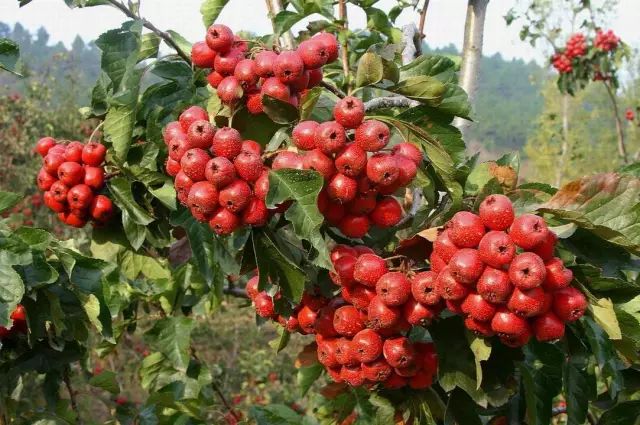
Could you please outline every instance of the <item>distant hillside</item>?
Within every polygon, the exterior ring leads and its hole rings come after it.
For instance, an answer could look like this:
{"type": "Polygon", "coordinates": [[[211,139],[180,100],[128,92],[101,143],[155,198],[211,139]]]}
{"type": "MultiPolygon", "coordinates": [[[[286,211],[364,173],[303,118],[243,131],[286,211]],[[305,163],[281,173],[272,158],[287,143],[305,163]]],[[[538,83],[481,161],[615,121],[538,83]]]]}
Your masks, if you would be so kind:
{"type": "MultiPolygon", "coordinates": [[[[486,57],[482,60],[478,95],[475,107],[476,121],[470,132],[471,136],[469,142],[473,149],[487,151],[500,152],[522,148],[526,142],[527,136],[533,129],[536,118],[542,109],[543,103],[539,85],[534,83],[544,78],[544,70],[533,62],[527,63],[521,60],[506,61],[498,54],[490,57],[486,57]]],[[[77,100],[81,103],[87,102],[91,87],[99,75],[100,52],[92,42],[84,43],[78,36],[69,51],[63,44],[49,45],[49,34],[42,28],[35,34],[31,34],[19,24],[12,28],[0,22],[0,37],[8,37],[17,42],[21,48],[24,74],[33,77],[51,77],[54,82],[54,94],[67,94],[72,89],[76,94],[77,100]]],[[[4,73],[0,75],[0,85],[13,90],[19,90],[25,80],[16,79],[4,73]]],[[[432,50],[425,46],[424,52],[454,55],[459,55],[459,51],[452,45],[445,48],[432,50]]]]}

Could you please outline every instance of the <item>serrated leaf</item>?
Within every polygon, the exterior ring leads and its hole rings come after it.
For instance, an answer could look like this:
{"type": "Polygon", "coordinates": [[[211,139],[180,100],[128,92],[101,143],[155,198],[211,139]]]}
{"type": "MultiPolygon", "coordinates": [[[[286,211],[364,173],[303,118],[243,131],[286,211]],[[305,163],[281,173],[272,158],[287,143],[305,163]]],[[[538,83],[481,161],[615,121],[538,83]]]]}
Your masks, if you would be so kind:
{"type": "Polygon", "coordinates": [[[281,404],[272,404],[264,407],[254,406],[250,408],[250,417],[256,421],[257,425],[300,425],[302,421],[302,417],[290,408],[281,404]]]}
{"type": "Polygon", "coordinates": [[[209,27],[213,24],[228,2],[230,0],[204,0],[201,5],[200,9],[205,27],[209,27]]]}
{"type": "Polygon", "coordinates": [[[20,52],[18,44],[11,40],[6,38],[0,38],[0,69],[7,71],[16,75],[21,76],[17,71],[16,66],[19,60],[20,52]]]}
{"type": "Polygon", "coordinates": [[[113,84],[116,91],[118,91],[126,74],[130,74],[133,70],[137,62],[140,49],[141,39],[142,23],[138,21],[128,21],[122,24],[121,28],[111,30],[104,33],[96,40],[97,47],[102,51],[101,60],[101,68],[107,75],[113,84]]]}
{"type": "Polygon", "coordinates": [[[185,54],[190,57],[192,48],[192,43],[190,42],[180,34],[177,32],[172,30],[168,30],[167,32],[182,51],[185,54]]]}
{"type": "Polygon", "coordinates": [[[145,339],[153,346],[154,350],[158,351],[166,356],[171,362],[174,368],[185,373],[189,362],[190,356],[189,349],[191,341],[191,333],[195,325],[194,319],[186,317],[168,317],[158,320],[155,324],[152,329],[145,334],[145,339]]]}
{"type": "Polygon", "coordinates": [[[356,87],[361,87],[374,84],[382,80],[384,74],[384,70],[382,61],[382,57],[372,52],[367,52],[363,54],[359,60],[356,75],[356,87]]]}
{"type": "Polygon", "coordinates": [[[427,76],[417,76],[415,77],[408,77],[389,89],[389,90],[415,100],[428,101],[431,106],[438,106],[443,98],[447,87],[441,82],[435,78],[427,76]]]}
{"type": "Polygon", "coordinates": [[[322,365],[318,363],[311,366],[299,368],[297,372],[296,379],[297,384],[301,392],[301,396],[305,396],[313,384],[321,375],[324,369],[322,365]]]}
{"type": "Polygon", "coordinates": [[[568,220],[610,242],[623,247],[636,255],[640,254],[640,208],[638,208],[638,199],[640,199],[640,179],[627,174],[602,173],[577,179],[565,185],[550,199],[539,207],[539,211],[551,214],[564,220],[568,220]]]}
{"type": "Polygon", "coordinates": [[[262,98],[263,109],[265,114],[273,121],[278,124],[290,124],[298,119],[298,111],[296,107],[287,102],[272,97],[268,95],[264,95],[262,98]]]}
{"type": "Polygon", "coordinates": [[[291,27],[301,20],[305,18],[305,15],[291,11],[283,10],[278,12],[273,19],[274,25],[274,36],[278,37],[287,31],[291,29],[291,27]]]}
{"type": "Polygon", "coordinates": [[[122,214],[122,221],[123,229],[127,238],[133,249],[137,251],[141,247],[145,240],[146,236],[146,226],[137,223],[131,219],[129,214],[127,210],[123,210],[121,216],[122,214]]]}
{"type": "Polygon", "coordinates": [[[16,205],[22,200],[22,196],[12,192],[0,191],[0,213],[3,213],[8,210],[12,208],[16,205]]]}
{"type": "Polygon", "coordinates": [[[585,345],[579,340],[571,335],[567,338],[569,343],[569,352],[563,368],[563,390],[567,405],[567,425],[580,425],[585,423],[589,406],[589,401],[596,397],[596,381],[595,376],[588,369],[590,354],[587,350],[585,345]]]}
{"type": "Polygon", "coordinates": [[[135,125],[138,100],[138,95],[140,87],[140,81],[144,71],[135,69],[123,79],[123,85],[120,91],[111,98],[103,126],[105,139],[111,143],[118,159],[123,162],[126,157],[132,141],[133,130],[135,125]]]}
{"type": "Polygon", "coordinates": [[[324,219],[317,206],[317,199],[325,181],[320,174],[315,171],[309,170],[279,169],[281,170],[272,170],[269,174],[269,191],[266,198],[267,206],[271,208],[288,200],[295,201],[285,212],[285,217],[292,225],[297,236],[310,242],[317,252],[315,263],[327,269],[331,268],[327,244],[320,232],[324,219]]]}
{"type": "Polygon", "coordinates": [[[456,65],[451,59],[444,56],[434,55],[421,55],[411,62],[405,65],[400,68],[400,79],[403,80],[410,77],[421,76],[430,76],[435,78],[444,83],[455,83],[457,79],[456,76],[456,65]]]}
{"type": "Polygon", "coordinates": [[[107,391],[113,394],[118,394],[120,391],[119,385],[116,378],[116,374],[111,371],[104,371],[99,374],[94,376],[89,380],[89,384],[94,387],[107,391]]]}
{"type": "Polygon", "coordinates": [[[20,227],[14,232],[14,236],[15,236],[21,240],[30,247],[31,250],[39,251],[43,251],[47,249],[53,241],[53,237],[50,233],[45,230],[41,229],[26,227],[20,227]]]}
{"type": "Polygon", "coordinates": [[[10,328],[10,316],[23,297],[25,288],[22,280],[19,274],[9,265],[0,264],[0,287],[0,326],[10,328]]]}
{"type": "Polygon", "coordinates": [[[108,186],[116,204],[121,209],[127,211],[134,222],[141,225],[147,225],[155,220],[135,201],[130,181],[123,177],[115,177],[108,181],[108,186]]]}
{"type": "Polygon", "coordinates": [[[525,397],[527,408],[527,423],[531,425],[549,425],[551,418],[552,400],[558,395],[562,387],[562,374],[563,354],[556,346],[532,341],[524,347],[525,361],[520,366],[525,393],[525,397]]]}
{"type": "Polygon", "coordinates": [[[161,40],[159,36],[154,33],[146,33],[142,35],[141,41],[141,45],[137,60],[140,61],[150,58],[156,57],[158,53],[161,40]]]}
{"type": "Polygon", "coordinates": [[[282,351],[288,344],[290,340],[291,334],[283,327],[279,327],[278,332],[279,336],[269,342],[270,347],[275,350],[276,354],[282,351]]]}

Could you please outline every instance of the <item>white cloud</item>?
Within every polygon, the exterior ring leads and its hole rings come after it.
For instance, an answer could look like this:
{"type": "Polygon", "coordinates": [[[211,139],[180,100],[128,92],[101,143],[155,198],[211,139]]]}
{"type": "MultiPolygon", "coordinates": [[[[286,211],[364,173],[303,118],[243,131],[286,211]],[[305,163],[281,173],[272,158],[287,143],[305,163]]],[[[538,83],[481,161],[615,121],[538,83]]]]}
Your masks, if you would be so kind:
{"type": "MultiPolygon", "coordinates": [[[[33,32],[43,25],[50,34],[52,43],[60,41],[69,46],[78,33],[85,40],[94,39],[106,30],[120,25],[125,19],[119,11],[106,6],[69,10],[62,0],[36,0],[20,9],[16,0],[2,0],[0,6],[0,20],[12,24],[19,23],[33,32]]],[[[143,0],[141,13],[160,28],[176,30],[191,41],[202,39],[205,30],[199,11],[201,0],[143,0]]],[[[518,39],[518,27],[507,28],[502,17],[515,2],[508,0],[490,0],[485,28],[484,53],[488,55],[499,53],[506,58],[518,58],[543,60],[543,54],[518,39]]],[[[441,0],[431,2],[426,23],[426,40],[431,46],[442,47],[452,43],[460,47],[462,43],[467,0],[441,0]]],[[[263,0],[231,0],[218,19],[236,30],[244,29],[260,34],[271,33],[271,25],[266,15],[266,8],[263,0]]],[[[640,14],[640,9],[637,5],[637,0],[621,0],[617,13],[611,24],[623,39],[634,46],[640,45],[640,32],[636,29],[640,14]]],[[[366,23],[365,14],[350,4],[349,13],[350,25],[354,28],[362,28],[366,23]]],[[[405,10],[398,20],[399,25],[412,21],[417,21],[417,15],[405,10]]],[[[376,6],[387,11],[396,1],[382,0],[376,6]]],[[[300,29],[305,24],[299,24],[293,29],[300,29]]]]}

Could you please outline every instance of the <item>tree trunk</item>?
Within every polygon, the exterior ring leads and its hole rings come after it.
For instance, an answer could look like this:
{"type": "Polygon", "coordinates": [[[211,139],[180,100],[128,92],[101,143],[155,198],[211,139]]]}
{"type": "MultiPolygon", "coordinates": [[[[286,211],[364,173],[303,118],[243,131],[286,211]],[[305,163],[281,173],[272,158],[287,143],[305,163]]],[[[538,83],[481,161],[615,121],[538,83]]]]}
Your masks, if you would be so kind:
{"type": "Polygon", "coordinates": [[[603,81],[612,104],[616,129],[618,153],[621,158],[626,165],[628,161],[623,129],[622,124],[619,112],[616,98],[613,89],[608,81],[603,81]]]}
{"type": "MultiPolygon", "coordinates": [[[[466,17],[460,76],[460,85],[467,93],[469,97],[469,101],[473,104],[477,85],[480,63],[482,56],[482,51],[484,27],[487,7],[489,0],[469,0],[466,17]]],[[[468,127],[469,121],[461,119],[457,119],[455,124],[462,132],[468,127]]]]}
{"type": "MultiPolygon", "coordinates": [[[[266,2],[271,21],[275,32],[275,24],[274,19],[277,14],[283,10],[282,1],[280,0],[265,0],[266,2]]],[[[291,31],[287,31],[281,35],[283,47],[288,50],[293,50],[295,46],[295,42],[291,31]]]]}
{"type": "Polygon", "coordinates": [[[566,162],[566,158],[568,153],[569,143],[569,95],[564,93],[562,100],[562,143],[561,148],[560,163],[557,169],[555,183],[555,187],[560,187],[560,185],[564,176],[564,169],[566,162]]]}

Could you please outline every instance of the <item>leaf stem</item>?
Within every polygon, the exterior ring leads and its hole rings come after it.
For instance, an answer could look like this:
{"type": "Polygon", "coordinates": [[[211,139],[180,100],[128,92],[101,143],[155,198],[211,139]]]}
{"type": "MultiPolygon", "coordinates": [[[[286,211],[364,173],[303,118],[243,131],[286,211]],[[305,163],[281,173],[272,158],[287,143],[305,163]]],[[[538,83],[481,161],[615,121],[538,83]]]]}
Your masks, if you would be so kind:
{"type": "Polygon", "coordinates": [[[137,20],[141,20],[144,27],[148,29],[157,35],[166,42],[169,46],[173,48],[182,59],[191,65],[191,59],[189,55],[185,53],[171,37],[168,33],[163,31],[158,28],[148,20],[137,15],[123,4],[113,0],[106,0],[109,4],[118,9],[131,19],[137,20]]]}

